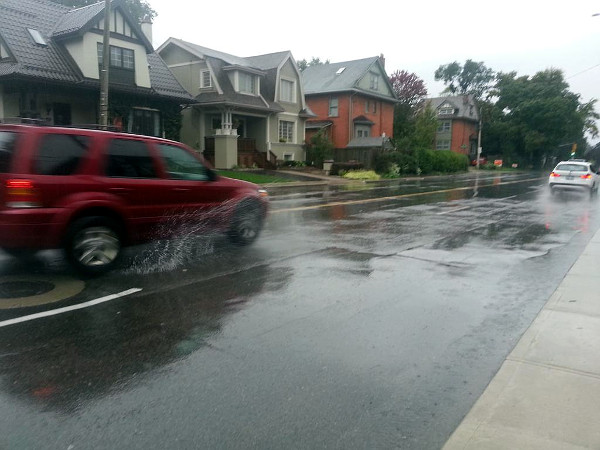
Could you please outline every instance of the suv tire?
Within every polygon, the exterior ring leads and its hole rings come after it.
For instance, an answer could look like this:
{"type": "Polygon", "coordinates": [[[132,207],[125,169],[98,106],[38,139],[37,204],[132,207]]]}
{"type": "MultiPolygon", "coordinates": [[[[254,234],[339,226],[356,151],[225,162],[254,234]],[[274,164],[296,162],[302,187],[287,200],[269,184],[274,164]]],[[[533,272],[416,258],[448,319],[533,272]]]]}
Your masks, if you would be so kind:
{"type": "Polygon", "coordinates": [[[91,216],[78,219],[72,223],[68,230],[64,247],[69,261],[77,270],[87,275],[99,275],[113,269],[121,254],[121,234],[118,227],[113,220],[100,216],[91,216]]]}
{"type": "Polygon", "coordinates": [[[244,201],[237,206],[233,217],[231,226],[228,233],[229,238],[234,244],[242,246],[249,245],[254,242],[259,235],[263,224],[263,216],[260,205],[254,201],[244,201]]]}

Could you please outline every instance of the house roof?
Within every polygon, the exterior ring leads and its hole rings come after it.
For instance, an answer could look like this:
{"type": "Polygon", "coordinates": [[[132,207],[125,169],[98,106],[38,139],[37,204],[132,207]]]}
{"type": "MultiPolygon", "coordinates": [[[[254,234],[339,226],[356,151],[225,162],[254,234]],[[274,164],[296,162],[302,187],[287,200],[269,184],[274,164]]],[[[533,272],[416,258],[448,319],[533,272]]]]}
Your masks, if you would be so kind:
{"type": "MultiPolygon", "coordinates": [[[[368,95],[387,98],[391,101],[395,101],[395,97],[390,97],[383,94],[378,94],[372,91],[367,91],[360,88],[359,83],[374,65],[380,64],[380,57],[372,57],[357,60],[334,63],[328,63],[308,66],[302,73],[302,78],[305,95],[324,94],[337,92],[354,91],[360,91],[368,95]]],[[[385,82],[389,85],[389,79],[385,76],[385,82]]],[[[394,96],[393,91],[390,86],[391,95],[394,96]]]]}
{"type": "MultiPolygon", "coordinates": [[[[0,61],[0,77],[9,77],[49,82],[74,84],[91,87],[99,87],[99,80],[85,79],[58,38],[88,25],[90,20],[98,14],[98,4],[76,9],[71,9],[47,0],[1,0],[0,5],[0,36],[14,57],[0,61]],[[37,30],[42,36],[48,45],[36,45],[27,28],[37,30]]],[[[152,52],[147,56],[150,68],[151,89],[136,88],[128,90],[145,95],[166,97],[189,102],[192,98],[182,87],[156,53],[152,52]]],[[[105,5],[100,1],[101,11],[105,5]]],[[[119,4],[119,0],[115,0],[115,7],[119,4]]]]}
{"type": "Polygon", "coordinates": [[[462,119],[472,121],[479,121],[479,109],[473,96],[469,95],[464,95],[460,96],[451,96],[432,98],[426,100],[426,104],[430,105],[435,112],[447,103],[451,105],[454,111],[452,115],[437,115],[441,119],[445,118],[450,119],[462,119]]]}
{"type": "MultiPolygon", "coordinates": [[[[289,59],[293,59],[290,51],[285,51],[248,57],[240,57],[229,54],[171,37],[157,49],[159,53],[163,51],[170,45],[175,45],[206,61],[211,68],[217,83],[220,88],[220,92],[202,92],[196,96],[196,105],[215,105],[236,107],[252,109],[264,112],[282,112],[286,110],[279,103],[274,100],[279,71],[283,64],[289,59]],[[233,70],[241,70],[262,76],[259,96],[247,95],[236,92],[226,72],[233,70]]],[[[300,112],[301,117],[314,117],[315,115],[304,103],[302,98],[303,108],[300,112]]]]}

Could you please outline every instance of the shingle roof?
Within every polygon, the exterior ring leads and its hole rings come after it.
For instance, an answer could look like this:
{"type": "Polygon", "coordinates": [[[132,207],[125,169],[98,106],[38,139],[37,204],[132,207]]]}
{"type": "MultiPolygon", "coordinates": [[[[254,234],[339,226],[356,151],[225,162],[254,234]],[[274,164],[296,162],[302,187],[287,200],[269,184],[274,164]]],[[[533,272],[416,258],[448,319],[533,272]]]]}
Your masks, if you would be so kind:
{"type": "Polygon", "coordinates": [[[448,115],[440,116],[440,118],[459,118],[472,121],[479,121],[479,111],[477,107],[475,99],[469,95],[462,95],[460,96],[452,96],[432,98],[426,100],[426,103],[430,105],[433,110],[437,110],[441,106],[447,102],[453,107],[454,111],[453,115],[448,115]]]}
{"type": "Polygon", "coordinates": [[[53,36],[59,36],[80,30],[83,27],[91,20],[104,10],[104,2],[99,2],[97,3],[68,11],[60,20],[57,24],[53,32],[53,36]]]}
{"type": "MultiPolygon", "coordinates": [[[[61,43],[53,39],[54,33],[64,34],[85,26],[85,20],[90,21],[103,7],[103,2],[74,10],[47,0],[0,0],[0,34],[16,61],[10,60],[0,62],[0,77],[12,76],[61,83],[79,84],[90,86],[99,86],[99,80],[85,80],[73,63],[61,43]],[[35,44],[28,31],[29,28],[38,30],[47,42],[46,46],[35,44]]],[[[186,92],[156,53],[147,54],[150,67],[151,89],[134,88],[135,92],[169,97],[179,100],[191,100],[191,96],[186,92]]]]}
{"type": "Polygon", "coordinates": [[[303,84],[306,95],[317,93],[338,92],[350,90],[356,88],[359,81],[369,69],[378,59],[378,57],[373,57],[351,61],[335,63],[329,63],[318,65],[313,65],[306,68],[302,73],[303,84]]]}

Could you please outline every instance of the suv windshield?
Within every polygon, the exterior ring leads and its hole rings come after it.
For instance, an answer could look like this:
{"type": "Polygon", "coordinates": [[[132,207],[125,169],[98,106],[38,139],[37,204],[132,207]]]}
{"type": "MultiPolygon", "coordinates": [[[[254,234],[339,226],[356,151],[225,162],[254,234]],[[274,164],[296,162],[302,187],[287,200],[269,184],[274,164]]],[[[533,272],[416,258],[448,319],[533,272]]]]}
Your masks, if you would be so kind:
{"type": "Polygon", "coordinates": [[[0,131],[0,173],[5,173],[9,171],[15,146],[16,137],[16,133],[12,132],[4,131],[0,131]]]}

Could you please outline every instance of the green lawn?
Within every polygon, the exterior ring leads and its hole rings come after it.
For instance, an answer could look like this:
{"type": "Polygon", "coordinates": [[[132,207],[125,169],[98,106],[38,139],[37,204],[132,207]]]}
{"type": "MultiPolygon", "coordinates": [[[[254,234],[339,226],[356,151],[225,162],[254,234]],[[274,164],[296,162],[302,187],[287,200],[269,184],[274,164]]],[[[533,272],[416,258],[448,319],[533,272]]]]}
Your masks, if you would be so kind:
{"type": "Polygon", "coordinates": [[[241,171],[221,170],[217,170],[218,174],[227,177],[251,182],[257,184],[282,183],[288,182],[293,181],[286,178],[275,176],[254,173],[250,172],[241,171]]]}

